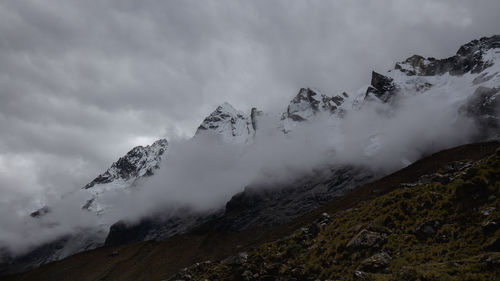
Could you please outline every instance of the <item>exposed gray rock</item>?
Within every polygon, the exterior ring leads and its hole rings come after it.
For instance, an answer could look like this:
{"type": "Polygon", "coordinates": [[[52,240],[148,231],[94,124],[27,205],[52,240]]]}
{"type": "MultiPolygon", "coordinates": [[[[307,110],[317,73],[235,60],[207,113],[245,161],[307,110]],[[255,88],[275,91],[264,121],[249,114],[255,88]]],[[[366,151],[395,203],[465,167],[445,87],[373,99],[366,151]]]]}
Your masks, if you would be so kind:
{"type": "Polygon", "coordinates": [[[239,266],[248,261],[248,255],[246,252],[242,252],[234,256],[229,257],[222,261],[222,263],[231,266],[239,266]]]}
{"type": "Polygon", "coordinates": [[[391,256],[385,252],[381,252],[374,255],[362,261],[360,266],[361,270],[374,273],[381,272],[385,270],[388,266],[390,262],[391,258],[391,256]]]}
{"type": "Polygon", "coordinates": [[[338,95],[334,96],[328,96],[323,94],[319,94],[315,91],[309,88],[301,88],[296,96],[292,100],[288,106],[286,112],[282,114],[282,119],[286,119],[288,118],[294,121],[303,121],[307,120],[312,116],[320,112],[327,112],[332,113],[336,112],[343,103],[345,98],[349,96],[345,93],[343,93],[343,96],[338,95]]]}
{"type": "Polygon", "coordinates": [[[496,221],[492,220],[486,220],[488,221],[484,221],[481,225],[482,228],[485,233],[492,233],[499,229],[500,227],[500,226],[496,221]]]}
{"type": "Polygon", "coordinates": [[[383,75],[373,71],[372,73],[371,84],[368,88],[365,95],[365,99],[373,95],[375,97],[384,102],[387,102],[394,94],[397,90],[397,86],[394,83],[392,78],[383,75]]]}
{"type": "Polygon", "coordinates": [[[378,248],[382,247],[386,243],[387,239],[387,234],[375,232],[363,229],[354,237],[347,243],[347,248],[355,249],[378,248]]]}

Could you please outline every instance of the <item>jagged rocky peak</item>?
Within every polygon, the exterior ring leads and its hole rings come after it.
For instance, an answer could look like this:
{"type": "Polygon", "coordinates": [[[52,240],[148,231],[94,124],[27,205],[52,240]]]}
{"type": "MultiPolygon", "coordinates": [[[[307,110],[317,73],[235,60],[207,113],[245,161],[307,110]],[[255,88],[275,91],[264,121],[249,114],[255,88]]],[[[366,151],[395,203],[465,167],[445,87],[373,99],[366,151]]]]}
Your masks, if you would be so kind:
{"type": "Polygon", "coordinates": [[[474,73],[479,73],[491,66],[494,63],[488,59],[488,52],[494,51],[496,49],[500,49],[500,35],[496,35],[491,37],[484,37],[478,40],[474,40],[460,47],[455,56],[444,59],[426,58],[416,55],[410,57],[404,61],[396,63],[395,69],[400,71],[410,76],[426,76],[441,75],[447,73],[451,75],[462,75],[469,72],[474,73]]]}
{"type": "Polygon", "coordinates": [[[224,142],[239,143],[247,143],[251,142],[255,134],[256,124],[256,118],[260,113],[254,107],[249,115],[241,111],[237,110],[231,105],[226,102],[219,106],[207,117],[206,117],[197,130],[195,136],[203,134],[213,134],[220,137],[224,142]]]}
{"type": "Polygon", "coordinates": [[[500,78],[498,66],[493,67],[496,62],[500,60],[500,35],[489,37],[485,37],[478,40],[474,40],[460,47],[454,56],[445,59],[427,58],[418,55],[414,55],[401,62],[396,63],[394,70],[390,70],[386,73],[382,74],[373,71],[372,75],[371,84],[366,91],[364,99],[368,99],[375,98],[383,102],[388,102],[400,92],[409,93],[416,92],[420,93],[432,88],[436,84],[444,85],[455,78],[468,74],[476,77],[471,81],[473,85],[492,87],[497,87],[496,81],[500,78]]]}
{"type": "Polygon", "coordinates": [[[114,162],[110,168],[104,173],[100,175],[84,187],[84,189],[90,188],[97,184],[102,184],[109,183],[118,179],[126,181],[140,177],[153,175],[155,169],[158,169],[161,161],[162,156],[167,149],[168,145],[168,141],[165,139],[156,140],[153,144],[144,147],[142,146],[138,146],[129,151],[125,156],[121,157],[118,161],[114,162]]]}
{"type": "Polygon", "coordinates": [[[290,119],[294,121],[303,121],[307,120],[314,115],[319,112],[328,112],[333,113],[337,111],[344,101],[348,96],[345,92],[341,95],[331,96],[327,96],[323,94],[318,94],[317,91],[313,90],[309,88],[301,88],[299,92],[291,101],[287,108],[286,112],[282,114],[282,119],[290,119]]]}
{"type": "Polygon", "coordinates": [[[398,87],[394,82],[393,78],[383,75],[374,71],[372,72],[371,85],[367,89],[365,96],[365,99],[371,97],[372,95],[384,102],[387,102],[396,91],[397,91],[398,87]]]}

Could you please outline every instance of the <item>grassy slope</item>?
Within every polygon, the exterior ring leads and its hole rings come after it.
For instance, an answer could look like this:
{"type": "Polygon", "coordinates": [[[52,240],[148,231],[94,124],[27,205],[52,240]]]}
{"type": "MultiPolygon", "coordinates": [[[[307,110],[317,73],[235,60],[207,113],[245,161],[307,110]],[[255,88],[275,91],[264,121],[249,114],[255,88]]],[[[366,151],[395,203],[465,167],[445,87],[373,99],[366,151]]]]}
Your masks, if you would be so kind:
{"type": "Polygon", "coordinates": [[[165,242],[144,242],[128,245],[113,247],[104,247],[72,256],[63,260],[51,263],[19,275],[1,278],[4,280],[159,280],[167,278],[184,267],[199,261],[220,259],[226,256],[233,255],[240,251],[248,251],[266,242],[273,241],[291,234],[298,229],[311,223],[323,212],[331,214],[336,214],[344,210],[357,206],[363,202],[393,191],[403,182],[414,182],[422,175],[432,173],[443,167],[449,162],[467,159],[478,160],[494,152],[499,143],[486,143],[467,145],[440,152],[415,163],[406,168],[375,182],[362,186],[345,196],[336,200],[317,210],[296,219],[290,223],[274,229],[254,229],[237,233],[210,232],[210,222],[193,233],[173,237],[165,242]],[[118,256],[109,256],[114,251],[118,252],[118,256]]]}
{"type": "Polygon", "coordinates": [[[500,242],[500,152],[481,160],[464,162],[473,166],[452,172],[443,170],[429,182],[420,181],[413,185],[406,185],[374,199],[360,203],[353,208],[339,212],[329,219],[322,218],[323,226],[311,226],[300,229],[290,236],[263,245],[249,252],[246,261],[230,258],[217,263],[195,265],[181,272],[180,278],[192,276],[194,280],[292,280],[340,279],[349,280],[500,280],[500,242]],[[355,248],[349,246],[349,242],[364,229],[386,237],[381,246],[371,245],[355,248]],[[369,258],[381,253],[387,253],[391,257],[386,265],[379,268],[367,265],[369,258]],[[434,231],[425,233],[421,226],[432,225],[434,231]],[[497,246],[493,248],[486,246],[497,240],[497,246]]]}

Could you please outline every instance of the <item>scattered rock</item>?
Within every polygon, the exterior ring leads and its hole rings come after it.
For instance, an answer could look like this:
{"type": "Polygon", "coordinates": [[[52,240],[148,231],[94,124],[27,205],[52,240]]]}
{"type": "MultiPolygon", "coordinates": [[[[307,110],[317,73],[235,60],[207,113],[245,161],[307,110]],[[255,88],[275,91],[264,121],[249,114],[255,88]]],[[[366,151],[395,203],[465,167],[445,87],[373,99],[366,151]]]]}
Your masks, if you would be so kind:
{"type": "Polygon", "coordinates": [[[484,232],[490,233],[494,232],[499,229],[499,225],[496,221],[492,221],[488,220],[482,223],[481,226],[484,232]]]}
{"type": "Polygon", "coordinates": [[[243,280],[252,280],[253,278],[253,273],[251,271],[247,270],[243,272],[242,275],[243,280]]]}
{"type": "Polygon", "coordinates": [[[387,267],[388,266],[391,259],[391,256],[385,252],[381,252],[381,253],[376,254],[362,261],[361,265],[361,269],[368,272],[374,272],[372,273],[380,272],[384,271],[387,267]]]}
{"type": "Polygon", "coordinates": [[[366,272],[360,271],[355,271],[354,274],[354,279],[359,280],[370,280],[369,276],[366,272]]]}
{"type": "Polygon", "coordinates": [[[481,211],[481,214],[485,216],[489,216],[491,212],[495,211],[497,209],[494,207],[489,207],[481,211]]]}
{"type": "Polygon", "coordinates": [[[386,234],[370,231],[363,229],[362,231],[358,233],[355,237],[351,239],[351,241],[347,244],[347,248],[357,249],[368,248],[379,248],[384,244],[385,244],[387,239],[387,235],[386,234]]]}
{"type": "Polygon", "coordinates": [[[244,252],[242,252],[237,255],[229,257],[222,262],[225,264],[231,266],[237,266],[241,265],[246,262],[247,262],[248,258],[248,253],[244,252]]]}

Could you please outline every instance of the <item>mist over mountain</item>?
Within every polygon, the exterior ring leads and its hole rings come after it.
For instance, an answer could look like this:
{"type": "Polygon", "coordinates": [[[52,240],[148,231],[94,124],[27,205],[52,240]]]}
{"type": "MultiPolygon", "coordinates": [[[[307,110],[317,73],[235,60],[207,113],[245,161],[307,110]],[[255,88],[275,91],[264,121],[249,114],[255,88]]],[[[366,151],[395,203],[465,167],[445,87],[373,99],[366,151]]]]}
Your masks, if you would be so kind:
{"type": "Polygon", "coordinates": [[[245,228],[281,224],[351,190],[358,185],[400,169],[433,152],[474,141],[499,139],[500,35],[473,41],[460,47],[456,55],[442,60],[413,56],[396,64],[394,68],[382,74],[373,72],[370,86],[332,96],[324,95],[318,89],[302,88],[280,112],[266,112],[254,108],[248,112],[240,111],[227,103],[220,105],[202,122],[193,138],[185,140],[159,140],[148,146],[134,148],[100,175],[81,188],[68,193],[46,197],[37,210],[27,210],[23,213],[13,213],[20,201],[12,201],[1,205],[1,212],[14,214],[2,217],[0,242],[9,260],[20,254],[29,253],[39,245],[52,244],[35,258],[37,264],[59,259],[78,252],[100,246],[127,232],[127,227],[141,226],[142,232],[133,240],[164,239],[184,232],[208,220],[222,216],[220,227],[245,228]],[[235,218],[227,214],[243,206],[249,210],[235,218]],[[142,220],[158,217],[144,225],[142,220]],[[334,181],[324,181],[330,178],[345,179],[334,181]],[[116,225],[119,220],[126,226],[116,225]]]}

